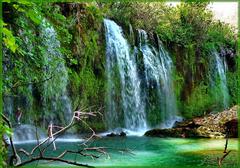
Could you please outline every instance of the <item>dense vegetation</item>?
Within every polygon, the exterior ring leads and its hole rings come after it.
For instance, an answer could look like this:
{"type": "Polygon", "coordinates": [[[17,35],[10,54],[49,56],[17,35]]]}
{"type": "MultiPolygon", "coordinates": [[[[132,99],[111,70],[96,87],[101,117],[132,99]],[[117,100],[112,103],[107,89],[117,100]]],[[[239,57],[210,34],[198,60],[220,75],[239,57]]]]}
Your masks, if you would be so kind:
{"type": "MultiPolygon", "coordinates": [[[[223,108],[220,104],[221,97],[217,96],[212,96],[218,91],[211,91],[208,72],[211,54],[212,50],[217,50],[227,61],[229,69],[227,76],[228,85],[231,97],[230,106],[237,103],[237,83],[236,50],[237,45],[236,40],[236,30],[229,25],[222,22],[213,20],[212,12],[206,8],[208,3],[182,3],[178,6],[174,8],[161,3],[98,3],[94,2],[90,3],[42,3],[37,4],[21,0],[23,1],[8,3],[3,3],[3,50],[3,95],[6,100],[9,97],[14,97],[15,103],[13,108],[15,109],[19,106],[25,110],[24,120],[28,122],[31,115],[40,126],[42,121],[42,111],[44,91],[43,92],[46,81],[50,81],[48,87],[49,91],[47,97],[50,99],[56,96],[59,92],[62,77],[67,72],[68,80],[68,87],[67,91],[70,96],[72,103],[72,111],[83,106],[87,107],[94,106],[93,109],[105,106],[105,89],[106,85],[105,70],[105,41],[103,23],[103,19],[106,17],[114,20],[123,27],[126,34],[129,34],[129,25],[131,24],[134,30],[139,29],[143,29],[153,34],[157,34],[170,53],[176,67],[175,72],[174,79],[179,112],[183,117],[188,118],[205,114],[214,110],[220,110],[223,108]],[[57,39],[61,42],[59,47],[63,60],[59,57],[55,58],[53,53],[51,61],[46,60],[49,48],[44,42],[44,37],[41,37],[42,21],[46,20],[53,26],[57,33],[57,39]],[[66,72],[60,70],[56,70],[59,64],[66,64],[66,72]],[[29,84],[32,88],[32,92],[29,91],[29,84]],[[49,71],[45,72],[47,66],[49,71]]],[[[106,129],[101,119],[95,119],[92,123],[93,128],[101,130],[106,129]]],[[[134,45],[134,39],[131,44],[134,45]]]]}

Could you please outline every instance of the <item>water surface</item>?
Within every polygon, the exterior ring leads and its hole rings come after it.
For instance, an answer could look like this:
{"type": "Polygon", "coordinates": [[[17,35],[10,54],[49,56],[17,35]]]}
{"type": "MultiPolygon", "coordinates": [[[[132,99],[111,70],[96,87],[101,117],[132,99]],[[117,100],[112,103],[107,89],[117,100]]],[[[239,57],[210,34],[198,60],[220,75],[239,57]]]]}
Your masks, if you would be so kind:
{"type": "MultiPolygon", "coordinates": [[[[105,147],[109,147],[108,152],[109,156],[103,156],[98,159],[93,159],[85,157],[78,156],[74,154],[69,155],[64,158],[80,161],[78,162],[84,163],[98,167],[136,167],[140,166],[145,167],[192,167],[217,167],[217,157],[222,157],[225,143],[225,139],[189,139],[167,138],[134,137],[106,137],[95,141],[90,144],[91,147],[98,146],[105,147]],[[132,152],[121,152],[122,149],[128,149],[132,152]]],[[[237,139],[229,139],[228,149],[233,151],[223,160],[223,167],[237,167],[237,156],[238,144],[237,139]]],[[[80,149],[79,145],[83,142],[78,141],[73,142],[65,141],[64,142],[58,141],[57,144],[57,151],[49,150],[47,154],[56,155],[60,154],[64,149],[75,150],[80,149]]],[[[49,162],[42,162],[37,164],[46,167],[46,166],[53,167],[69,167],[69,165],[65,165],[61,163],[49,162]]],[[[33,144],[25,144],[17,145],[17,147],[21,147],[25,149],[30,149],[33,144]]]]}

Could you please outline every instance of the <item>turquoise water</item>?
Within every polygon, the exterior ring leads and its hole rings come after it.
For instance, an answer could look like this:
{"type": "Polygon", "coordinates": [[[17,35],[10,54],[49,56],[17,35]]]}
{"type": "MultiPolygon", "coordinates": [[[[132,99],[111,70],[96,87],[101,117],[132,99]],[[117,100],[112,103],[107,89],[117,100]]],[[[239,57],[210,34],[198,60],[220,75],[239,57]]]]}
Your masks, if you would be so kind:
{"type": "MultiPolygon", "coordinates": [[[[105,137],[107,138],[102,138],[91,143],[90,147],[100,146],[103,147],[109,147],[108,152],[109,156],[103,156],[97,159],[92,159],[88,157],[83,157],[72,154],[64,157],[67,159],[76,160],[83,163],[98,167],[136,167],[140,166],[147,167],[207,167],[217,167],[217,157],[222,157],[225,143],[224,139],[220,140],[216,139],[189,139],[167,138],[134,137],[105,137]],[[132,152],[121,152],[120,149],[128,149],[132,152]]],[[[228,149],[233,151],[223,160],[223,167],[237,167],[237,157],[238,143],[237,139],[230,139],[229,142],[228,149]]],[[[81,142],[57,142],[57,151],[50,150],[46,153],[56,156],[66,149],[71,150],[77,150],[80,146],[81,142]]],[[[42,162],[37,164],[44,167],[69,167],[71,166],[60,163],[52,162],[42,162]]],[[[33,144],[20,144],[16,147],[25,149],[30,150],[33,144]]],[[[33,167],[36,163],[32,165],[33,167]]]]}

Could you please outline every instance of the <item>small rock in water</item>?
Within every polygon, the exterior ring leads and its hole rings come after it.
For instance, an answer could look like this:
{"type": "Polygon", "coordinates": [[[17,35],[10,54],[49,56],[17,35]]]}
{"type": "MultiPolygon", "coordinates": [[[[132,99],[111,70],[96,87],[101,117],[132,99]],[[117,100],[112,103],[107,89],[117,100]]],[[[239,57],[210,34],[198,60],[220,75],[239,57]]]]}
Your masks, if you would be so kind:
{"type": "Polygon", "coordinates": [[[115,136],[125,137],[126,135],[126,133],[122,131],[123,132],[118,133],[120,134],[116,133],[112,132],[112,133],[105,135],[108,137],[117,137],[115,136]]]}
{"type": "Polygon", "coordinates": [[[109,137],[114,137],[118,135],[116,134],[112,132],[112,133],[105,135],[109,137]]]}
{"type": "Polygon", "coordinates": [[[119,135],[119,136],[124,137],[126,136],[126,133],[122,131],[119,135]]]}

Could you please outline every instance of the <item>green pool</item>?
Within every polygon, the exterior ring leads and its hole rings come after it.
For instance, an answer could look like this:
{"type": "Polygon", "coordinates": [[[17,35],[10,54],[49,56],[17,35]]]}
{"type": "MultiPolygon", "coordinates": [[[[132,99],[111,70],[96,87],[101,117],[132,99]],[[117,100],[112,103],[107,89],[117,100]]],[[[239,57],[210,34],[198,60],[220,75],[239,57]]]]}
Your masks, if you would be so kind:
{"type": "MultiPolygon", "coordinates": [[[[74,154],[65,156],[66,159],[76,160],[82,163],[85,163],[97,167],[162,167],[166,168],[185,167],[218,167],[217,162],[217,157],[222,157],[225,143],[225,139],[191,139],[169,138],[161,138],[139,137],[105,137],[95,141],[90,144],[91,147],[96,146],[107,147],[111,148],[108,151],[109,157],[103,156],[98,159],[92,159],[88,157],[81,157],[74,154]],[[120,152],[119,149],[129,149],[133,152],[131,153],[120,152]]],[[[232,167],[230,168],[238,167],[238,139],[229,139],[228,149],[233,151],[223,160],[223,167],[232,167]]],[[[56,155],[60,154],[64,149],[77,150],[82,142],[73,142],[70,141],[66,142],[57,142],[57,152],[51,149],[47,151],[47,154],[56,155]]],[[[25,167],[71,167],[68,165],[55,162],[37,162],[25,167]]],[[[33,145],[31,142],[26,144],[18,144],[16,148],[23,148],[27,150],[31,149],[33,145]]]]}

